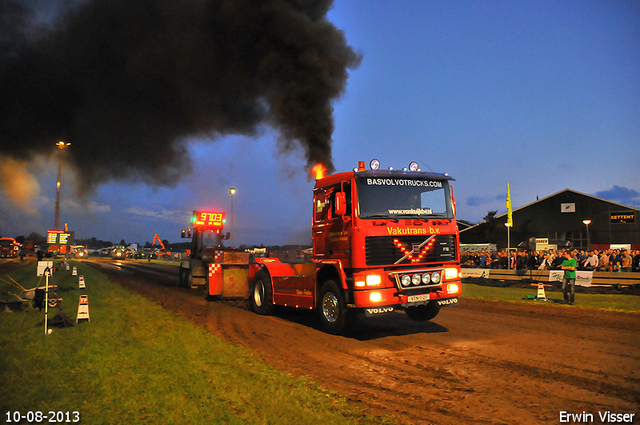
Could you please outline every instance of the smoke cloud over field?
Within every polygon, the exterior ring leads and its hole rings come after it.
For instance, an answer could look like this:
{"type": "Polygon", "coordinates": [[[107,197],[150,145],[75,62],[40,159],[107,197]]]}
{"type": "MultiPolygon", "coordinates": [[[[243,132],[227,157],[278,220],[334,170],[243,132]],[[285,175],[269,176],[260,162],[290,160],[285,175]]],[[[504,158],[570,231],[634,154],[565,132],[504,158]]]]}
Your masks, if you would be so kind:
{"type": "Polygon", "coordinates": [[[86,192],[100,184],[113,180],[141,181],[155,185],[170,185],[191,169],[186,140],[191,137],[217,138],[228,134],[253,136],[263,124],[278,129],[282,150],[303,148],[308,168],[320,161],[332,172],[331,146],[333,129],[332,102],[344,92],[349,70],[358,66],[361,59],[346,42],[345,35],[326,19],[331,0],[93,0],[59,3],[55,17],[45,25],[24,2],[5,0],[0,6],[0,86],[3,90],[0,105],[0,153],[14,160],[27,161],[37,155],[54,150],[58,139],[72,144],[65,154],[76,174],[81,191],[86,192]]]}

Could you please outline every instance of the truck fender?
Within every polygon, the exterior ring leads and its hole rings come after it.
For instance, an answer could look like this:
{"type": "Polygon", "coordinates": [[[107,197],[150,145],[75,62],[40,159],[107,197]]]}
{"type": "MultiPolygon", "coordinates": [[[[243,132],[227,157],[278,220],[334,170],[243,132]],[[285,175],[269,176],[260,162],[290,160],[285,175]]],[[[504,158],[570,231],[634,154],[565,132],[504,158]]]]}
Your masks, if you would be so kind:
{"type": "Polygon", "coordinates": [[[262,258],[260,262],[262,264],[263,268],[267,270],[271,278],[276,277],[295,276],[296,273],[293,267],[289,264],[280,262],[278,259],[273,259],[276,261],[263,261],[268,259],[262,258]]]}
{"type": "MultiPolygon", "coordinates": [[[[338,283],[342,289],[348,289],[348,286],[346,282],[346,274],[343,267],[341,260],[322,260],[317,263],[327,266],[332,266],[333,269],[336,270],[338,283]]],[[[319,269],[318,281],[320,284],[321,279],[320,275],[325,268],[319,269]]]]}

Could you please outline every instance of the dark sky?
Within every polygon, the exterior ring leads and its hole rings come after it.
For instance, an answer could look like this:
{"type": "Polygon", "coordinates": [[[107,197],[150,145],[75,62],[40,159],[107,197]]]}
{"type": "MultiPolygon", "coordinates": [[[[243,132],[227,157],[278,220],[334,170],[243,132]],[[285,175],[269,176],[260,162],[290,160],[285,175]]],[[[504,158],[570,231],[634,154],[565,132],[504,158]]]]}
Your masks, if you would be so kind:
{"type": "MultiPolygon", "coordinates": [[[[67,153],[76,167],[64,167],[61,218],[81,237],[146,242],[156,233],[174,243],[194,210],[206,207],[230,212],[229,186],[234,188],[235,243],[309,243],[312,183],[306,175],[311,158],[330,157],[336,171],[346,171],[376,156],[384,166],[400,168],[415,160],[424,168],[453,175],[459,218],[478,223],[490,211],[505,212],[506,187],[509,182],[514,209],[567,188],[640,208],[640,150],[640,5],[637,1],[537,2],[449,2],[336,0],[334,4],[295,2],[205,2],[146,2],[143,10],[124,1],[93,2],[55,23],[52,32],[37,31],[38,38],[12,41],[17,49],[2,50],[1,154],[23,159],[29,151],[36,157],[30,164],[0,161],[1,181],[17,181],[14,197],[0,194],[0,233],[12,236],[36,231],[42,234],[52,226],[57,162],[49,157],[59,137],[72,143],[67,153]],[[84,199],[74,194],[91,187],[84,199]]],[[[38,16],[51,19],[38,2],[38,16]]]]}
{"type": "Polygon", "coordinates": [[[261,125],[268,125],[278,130],[279,146],[284,150],[302,149],[308,169],[319,161],[332,171],[333,102],[344,92],[349,69],[358,67],[360,58],[346,42],[345,35],[326,19],[332,1],[158,0],[140,2],[127,0],[89,0],[59,9],[46,27],[38,20],[37,3],[31,10],[22,2],[10,0],[2,5],[2,42],[0,84],[3,88],[3,101],[0,105],[0,149],[4,155],[23,160],[50,149],[54,140],[62,140],[74,146],[65,157],[78,175],[82,193],[114,180],[141,181],[154,185],[173,186],[178,178],[192,169],[192,162],[185,141],[191,137],[217,139],[226,135],[256,136],[261,125]]]}

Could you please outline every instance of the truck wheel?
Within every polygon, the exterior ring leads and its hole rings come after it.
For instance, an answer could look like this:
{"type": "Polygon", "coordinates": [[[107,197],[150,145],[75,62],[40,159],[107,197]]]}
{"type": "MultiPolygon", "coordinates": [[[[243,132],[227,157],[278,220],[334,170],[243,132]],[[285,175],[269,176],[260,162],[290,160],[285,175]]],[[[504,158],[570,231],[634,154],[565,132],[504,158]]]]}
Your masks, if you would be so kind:
{"type": "Polygon", "coordinates": [[[271,281],[268,274],[263,271],[257,273],[253,281],[250,294],[250,301],[252,309],[255,313],[262,315],[271,315],[273,311],[273,301],[271,281]]]}
{"type": "Polygon", "coordinates": [[[191,269],[181,268],[180,271],[180,286],[187,288],[192,288],[192,284],[193,280],[192,273],[191,269]]]}
{"type": "Polygon", "coordinates": [[[182,287],[186,284],[184,282],[185,280],[185,273],[186,269],[185,269],[181,266],[180,265],[179,272],[179,286],[182,287]]]}
{"type": "Polygon", "coordinates": [[[420,321],[426,321],[430,320],[434,318],[438,315],[440,308],[435,302],[430,302],[426,305],[421,305],[413,307],[409,307],[404,310],[407,316],[413,320],[420,321]]]}
{"type": "Polygon", "coordinates": [[[343,296],[342,292],[334,281],[330,280],[322,284],[320,289],[317,308],[320,321],[320,325],[323,330],[332,334],[338,334],[342,332],[347,324],[355,323],[356,316],[355,312],[348,311],[343,296]]]}

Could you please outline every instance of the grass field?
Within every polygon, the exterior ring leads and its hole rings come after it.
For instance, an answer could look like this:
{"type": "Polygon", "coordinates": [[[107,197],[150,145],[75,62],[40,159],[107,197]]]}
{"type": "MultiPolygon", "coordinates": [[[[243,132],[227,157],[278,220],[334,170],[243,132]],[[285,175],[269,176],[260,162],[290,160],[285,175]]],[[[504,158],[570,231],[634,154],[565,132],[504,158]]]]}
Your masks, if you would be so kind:
{"type": "Polygon", "coordinates": [[[463,288],[462,292],[464,298],[476,298],[512,302],[529,303],[544,303],[550,305],[557,305],[558,308],[590,308],[626,312],[640,312],[640,296],[630,295],[606,294],[598,294],[576,293],[576,302],[574,306],[563,305],[563,292],[549,290],[545,290],[547,302],[524,299],[528,295],[537,295],[537,287],[525,288],[512,288],[508,287],[502,288],[463,283],[463,288]]]}
{"type": "MultiPolygon", "coordinates": [[[[0,319],[0,412],[3,422],[7,421],[7,412],[78,412],[82,424],[201,424],[208,423],[251,424],[300,424],[389,423],[392,419],[367,416],[348,405],[342,396],[322,388],[309,381],[284,374],[266,365],[249,351],[229,344],[139,296],[131,293],[107,280],[104,275],[84,264],[71,261],[86,281],[86,290],[78,290],[78,277],[65,270],[56,271],[50,283],[58,285],[58,295],[63,298],[63,311],[75,322],[80,294],[88,294],[90,319],[66,329],[54,328],[50,336],[44,334],[44,311],[0,312],[0,319]]],[[[8,274],[26,288],[38,286],[34,264],[8,274]]],[[[4,282],[0,282],[0,296],[7,300],[6,291],[18,292],[4,282]]],[[[55,308],[49,311],[49,319],[59,311],[55,308]]]]}
{"type": "MultiPolygon", "coordinates": [[[[78,289],[78,277],[65,270],[56,271],[50,283],[57,285],[64,313],[75,322],[80,294],[88,294],[90,320],[65,329],[54,329],[50,335],[44,334],[44,311],[0,312],[0,416],[7,423],[7,412],[44,411],[46,419],[49,412],[78,412],[82,424],[201,424],[208,423],[249,424],[294,424],[393,423],[393,418],[371,417],[348,405],[344,397],[303,379],[284,374],[266,365],[249,351],[229,344],[175,315],[143,297],[131,293],[111,282],[101,273],[83,263],[72,261],[86,281],[86,290],[78,289]]],[[[578,308],[601,308],[622,311],[640,311],[640,296],[577,294],[578,308]]],[[[527,294],[535,294],[537,289],[499,288],[463,284],[463,297],[539,304],[524,299],[527,294]]],[[[36,275],[36,263],[8,274],[27,289],[43,283],[36,275]]],[[[549,307],[569,308],[563,305],[554,306],[561,298],[561,292],[547,292],[549,307]]],[[[0,281],[0,298],[9,299],[6,293],[19,291],[0,281]]],[[[53,317],[59,310],[55,308],[49,311],[49,318],[53,317]]]]}

